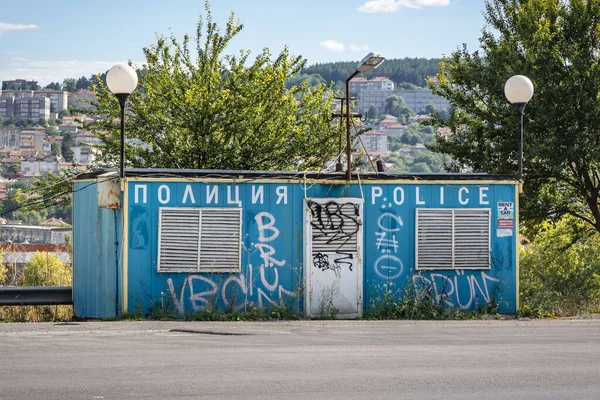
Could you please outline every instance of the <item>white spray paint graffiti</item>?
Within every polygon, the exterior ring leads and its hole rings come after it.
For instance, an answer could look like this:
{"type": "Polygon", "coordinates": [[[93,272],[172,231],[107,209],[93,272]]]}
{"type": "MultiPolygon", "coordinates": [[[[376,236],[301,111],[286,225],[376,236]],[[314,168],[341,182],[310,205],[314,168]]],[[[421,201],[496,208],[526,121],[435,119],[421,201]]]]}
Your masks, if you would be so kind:
{"type": "Polygon", "coordinates": [[[403,262],[396,256],[391,253],[397,254],[399,249],[399,244],[397,240],[396,234],[403,225],[402,218],[392,213],[386,212],[381,215],[378,220],[379,231],[375,232],[375,236],[377,237],[376,248],[381,251],[382,255],[377,259],[374,265],[375,273],[381,278],[389,280],[399,277],[403,271],[403,262]],[[390,222],[388,226],[387,221],[390,222]]]}
{"type": "Polygon", "coordinates": [[[480,272],[479,277],[475,274],[466,274],[462,270],[453,276],[448,276],[438,273],[431,273],[427,276],[423,275],[414,275],[412,279],[415,290],[419,296],[431,295],[431,297],[438,305],[442,302],[451,307],[458,307],[462,309],[468,309],[474,306],[479,302],[489,304],[492,299],[491,291],[499,279],[487,275],[484,271],[480,272]]]}
{"type": "MultiPolygon", "coordinates": [[[[285,264],[285,260],[276,260],[275,255],[276,251],[274,247],[269,244],[279,237],[280,233],[279,229],[275,225],[276,220],[273,215],[267,212],[260,212],[255,217],[258,229],[258,241],[261,242],[254,245],[259,250],[263,263],[260,267],[260,280],[263,287],[264,288],[257,288],[258,298],[257,300],[259,309],[264,307],[265,301],[274,305],[283,300],[283,294],[290,296],[294,296],[293,292],[286,290],[283,286],[279,284],[279,274],[278,267],[283,267],[285,264]],[[267,269],[272,269],[274,277],[272,282],[268,282],[266,273],[267,269]],[[278,293],[278,300],[273,300],[263,289],[273,293],[274,292],[278,293]]],[[[251,278],[250,283],[250,289],[253,293],[253,281],[251,278]]],[[[252,265],[248,267],[252,272],[252,265]]]]}
{"type": "MultiPolygon", "coordinates": [[[[193,312],[201,312],[218,300],[219,293],[226,307],[230,306],[231,297],[227,295],[227,288],[232,283],[237,284],[245,297],[247,290],[245,280],[243,275],[234,275],[229,277],[220,284],[206,277],[199,275],[190,275],[185,278],[183,282],[178,296],[171,277],[167,281],[171,299],[179,315],[182,316],[185,314],[186,288],[189,293],[187,300],[189,300],[193,312]],[[200,287],[204,290],[197,291],[200,287]]],[[[233,310],[240,310],[245,306],[243,301],[241,304],[233,305],[233,310]]]]}
{"type": "Polygon", "coordinates": [[[186,302],[190,303],[192,312],[200,312],[214,305],[220,298],[225,306],[234,310],[240,310],[247,306],[252,305],[248,300],[248,295],[253,297],[256,289],[258,307],[262,308],[265,304],[276,304],[283,299],[284,295],[295,297],[295,293],[284,288],[279,282],[279,267],[285,266],[285,260],[276,258],[276,250],[272,244],[280,235],[280,231],[275,225],[275,218],[269,212],[261,212],[254,217],[258,228],[258,243],[253,245],[258,251],[258,255],[263,262],[259,268],[260,286],[256,287],[253,281],[254,271],[252,264],[248,264],[247,273],[249,277],[248,282],[243,274],[232,275],[219,282],[202,275],[190,275],[185,278],[180,288],[176,289],[171,277],[167,281],[170,296],[179,315],[183,316],[186,311],[186,302]],[[268,280],[268,270],[272,271],[272,281],[268,280]],[[273,293],[277,295],[277,299],[272,298],[273,293]]]}

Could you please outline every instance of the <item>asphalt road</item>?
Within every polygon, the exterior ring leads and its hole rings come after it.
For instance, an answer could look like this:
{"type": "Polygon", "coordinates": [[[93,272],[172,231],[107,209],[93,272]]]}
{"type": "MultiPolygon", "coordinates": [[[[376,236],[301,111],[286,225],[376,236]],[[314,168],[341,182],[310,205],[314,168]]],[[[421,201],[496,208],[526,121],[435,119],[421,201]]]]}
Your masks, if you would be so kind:
{"type": "Polygon", "coordinates": [[[437,322],[389,321],[319,321],[244,323],[160,322],[95,322],[56,324],[0,324],[0,399],[376,399],[600,399],[600,320],[570,320],[526,321],[506,320],[502,321],[437,322]]]}

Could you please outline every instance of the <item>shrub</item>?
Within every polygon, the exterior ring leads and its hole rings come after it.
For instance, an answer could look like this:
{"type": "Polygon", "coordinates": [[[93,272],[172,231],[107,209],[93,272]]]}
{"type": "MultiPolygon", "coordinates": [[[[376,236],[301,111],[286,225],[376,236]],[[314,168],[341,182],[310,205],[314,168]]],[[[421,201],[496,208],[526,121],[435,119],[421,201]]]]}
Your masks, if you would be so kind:
{"type": "MultiPolygon", "coordinates": [[[[18,282],[19,286],[68,286],[72,284],[72,272],[70,266],[62,262],[54,255],[44,252],[38,252],[33,256],[31,261],[25,265],[20,278],[18,282]]],[[[73,311],[72,306],[61,305],[59,306],[10,306],[0,307],[0,319],[9,322],[29,322],[52,321],[70,321],[73,317],[73,311]]],[[[0,263],[0,283],[2,276],[2,263],[0,263]]]]}
{"type": "Polygon", "coordinates": [[[531,317],[571,316],[579,313],[597,312],[600,308],[600,234],[587,228],[580,222],[571,217],[566,217],[556,223],[546,222],[537,234],[531,245],[520,250],[520,285],[521,307],[517,315],[531,317]]]}

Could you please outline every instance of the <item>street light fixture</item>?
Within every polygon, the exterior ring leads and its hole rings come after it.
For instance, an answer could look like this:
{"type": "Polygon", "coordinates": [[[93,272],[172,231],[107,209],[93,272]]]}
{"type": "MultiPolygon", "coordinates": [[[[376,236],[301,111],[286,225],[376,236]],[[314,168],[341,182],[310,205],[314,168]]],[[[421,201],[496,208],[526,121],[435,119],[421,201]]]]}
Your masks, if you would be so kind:
{"type": "Polygon", "coordinates": [[[519,168],[518,179],[522,189],[523,167],[523,116],[525,107],[532,97],[534,92],[534,88],[530,79],[522,75],[516,75],[507,80],[504,89],[506,98],[515,106],[519,117],[519,139],[518,146],[519,168]]]}
{"type": "Polygon", "coordinates": [[[138,78],[135,70],[127,64],[117,64],[108,71],[106,77],[106,82],[109,89],[117,98],[119,102],[121,114],[120,115],[120,165],[119,174],[120,178],[124,178],[124,129],[125,105],[128,97],[135,89],[138,82],[138,78]]]}
{"type": "Polygon", "coordinates": [[[346,95],[346,150],[347,164],[346,179],[351,181],[351,166],[350,119],[350,98],[349,83],[351,79],[361,72],[366,72],[378,67],[386,59],[381,53],[375,53],[371,52],[361,60],[356,69],[347,79],[345,83],[346,95]]]}

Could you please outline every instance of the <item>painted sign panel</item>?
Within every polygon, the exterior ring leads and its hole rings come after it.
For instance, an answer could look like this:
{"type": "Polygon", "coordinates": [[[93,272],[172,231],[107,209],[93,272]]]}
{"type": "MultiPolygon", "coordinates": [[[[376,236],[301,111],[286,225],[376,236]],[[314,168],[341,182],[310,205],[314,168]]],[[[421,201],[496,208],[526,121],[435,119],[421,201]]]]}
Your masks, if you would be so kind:
{"type": "Polygon", "coordinates": [[[498,202],[498,212],[497,227],[500,229],[513,229],[514,227],[515,216],[514,203],[512,202],[498,202]]]}

